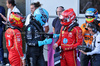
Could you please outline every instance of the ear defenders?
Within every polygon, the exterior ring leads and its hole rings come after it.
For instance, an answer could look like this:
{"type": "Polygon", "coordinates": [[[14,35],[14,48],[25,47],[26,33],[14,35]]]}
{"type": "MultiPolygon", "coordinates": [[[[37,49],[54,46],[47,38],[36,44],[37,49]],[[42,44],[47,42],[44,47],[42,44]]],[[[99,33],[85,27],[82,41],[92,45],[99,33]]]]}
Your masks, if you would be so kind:
{"type": "Polygon", "coordinates": [[[97,29],[93,28],[92,30],[95,34],[97,31],[97,29]]]}
{"type": "Polygon", "coordinates": [[[88,25],[87,26],[93,29],[92,30],[95,34],[97,32],[96,25],[92,24],[93,23],[88,23],[88,25]]]}
{"type": "MultiPolygon", "coordinates": [[[[61,11],[64,11],[65,10],[63,6],[58,6],[60,7],[64,10],[61,11]]],[[[56,9],[56,14],[57,16],[57,11],[58,7],[56,9]]]]}

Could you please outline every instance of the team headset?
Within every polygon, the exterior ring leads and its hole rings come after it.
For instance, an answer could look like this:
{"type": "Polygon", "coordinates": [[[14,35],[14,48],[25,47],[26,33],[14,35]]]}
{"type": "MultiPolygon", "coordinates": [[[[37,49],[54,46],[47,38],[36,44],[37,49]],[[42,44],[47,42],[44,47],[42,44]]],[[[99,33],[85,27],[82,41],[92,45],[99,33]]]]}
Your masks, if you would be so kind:
{"type": "Polygon", "coordinates": [[[92,24],[93,23],[88,23],[88,27],[92,28],[92,31],[95,33],[97,33],[96,25],[92,24]]]}
{"type": "MultiPolygon", "coordinates": [[[[58,6],[60,7],[64,10],[61,11],[64,11],[65,10],[63,6],[58,6]]],[[[56,9],[56,14],[57,16],[57,11],[58,7],[56,9]]]]}

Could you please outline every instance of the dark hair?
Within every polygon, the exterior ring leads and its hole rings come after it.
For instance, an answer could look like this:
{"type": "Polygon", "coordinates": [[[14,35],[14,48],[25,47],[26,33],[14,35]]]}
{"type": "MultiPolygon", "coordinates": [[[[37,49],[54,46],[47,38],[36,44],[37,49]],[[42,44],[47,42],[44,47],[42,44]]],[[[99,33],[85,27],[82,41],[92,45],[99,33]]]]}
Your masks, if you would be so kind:
{"type": "Polygon", "coordinates": [[[87,27],[89,27],[93,29],[94,28],[98,31],[100,32],[100,28],[99,24],[100,22],[97,20],[92,21],[94,22],[89,23],[87,27]]]}
{"type": "Polygon", "coordinates": [[[15,4],[15,0],[7,0],[9,4],[13,4],[11,5],[13,6],[17,5],[15,4]]]}
{"type": "Polygon", "coordinates": [[[61,7],[63,10],[64,11],[65,10],[63,6],[60,6],[56,8],[56,10],[57,12],[57,8],[61,7]]]}
{"type": "Polygon", "coordinates": [[[30,4],[35,6],[35,8],[41,7],[41,6],[40,2],[35,2],[37,3],[32,3],[30,4]]]}
{"type": "Polygon", "coordinates": [[[57,9],[60,7],[64,10],[61,11],[64,11],[65,10],[63,6],[59,6],[56,8],[56,16],[57,14],[57,9]]]}

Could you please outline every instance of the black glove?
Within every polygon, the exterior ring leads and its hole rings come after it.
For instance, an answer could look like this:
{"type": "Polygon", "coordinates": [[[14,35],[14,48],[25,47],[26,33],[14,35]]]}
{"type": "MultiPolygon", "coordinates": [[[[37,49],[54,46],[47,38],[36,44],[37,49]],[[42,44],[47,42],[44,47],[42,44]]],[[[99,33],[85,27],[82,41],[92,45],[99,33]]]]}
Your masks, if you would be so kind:
{"type": "Polygon", "coordinates": [[[77,46],[77,48],[78,50],[82,50],[86,52],[91,51],[91,48],[90,48],[85,45],[81,45],[77,46]]]}

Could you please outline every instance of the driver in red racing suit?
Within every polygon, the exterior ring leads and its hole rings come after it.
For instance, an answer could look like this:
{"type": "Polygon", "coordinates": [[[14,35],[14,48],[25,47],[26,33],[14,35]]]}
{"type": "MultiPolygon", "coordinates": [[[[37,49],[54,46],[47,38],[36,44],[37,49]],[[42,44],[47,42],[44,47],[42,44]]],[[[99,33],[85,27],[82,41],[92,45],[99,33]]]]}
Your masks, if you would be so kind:
{"type": "Polygon", "coordinates": [[[13,12],[10,14],[9,21],[10,19],[10,25],[8,29],[6,30],[5,34],[6,42],[6,46],[8,50],[9,54],[9,58],[8,56],[9,59],[9,63],[10,61],[11,66],[25,66],[25,60],[22,50],[22,39],[20,29],[21,28],[23,27],[22,19],[24,19],[21,15],[13,12]]]}
{"type": "Polygon", "coordinates": [[[76,47],[81,44],[82,44],[82,31],[80,27],[78,27],[77,23],[75,21],[76,16],[73,10],[73,9],[70,8],[70,9],[63,11],[61,16],[60,17],[62,26],[63,25],[60,32],[60,36],[58,41],[53,45],[53,48],[56,49],[56,47],[61,46],[62,51],[60,55],[61,55],[62,59],[61,57],[61,66],[77,66],[76,61],[77,58],[76,53],[76,47]]]}

